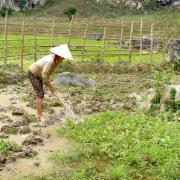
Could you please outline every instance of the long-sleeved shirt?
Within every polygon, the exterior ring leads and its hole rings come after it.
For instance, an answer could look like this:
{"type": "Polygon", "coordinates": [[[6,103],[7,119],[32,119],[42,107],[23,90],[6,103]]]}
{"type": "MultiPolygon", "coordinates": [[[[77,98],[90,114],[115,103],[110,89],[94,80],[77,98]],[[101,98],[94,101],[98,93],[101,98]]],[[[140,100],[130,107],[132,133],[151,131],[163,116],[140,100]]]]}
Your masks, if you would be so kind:
{"type": "Polygon", "coordinates": [[[54,60],[55,55],[53,54],[45,56],[44,57],[35,62],[36,63],[31,64],[30,68],[29,68],[32,73],[42,79],[44,84],[49,87],[50,85],[49,79],[48,79],[51,74],[55,69],[59,63],[56,63],[54,60]]]}

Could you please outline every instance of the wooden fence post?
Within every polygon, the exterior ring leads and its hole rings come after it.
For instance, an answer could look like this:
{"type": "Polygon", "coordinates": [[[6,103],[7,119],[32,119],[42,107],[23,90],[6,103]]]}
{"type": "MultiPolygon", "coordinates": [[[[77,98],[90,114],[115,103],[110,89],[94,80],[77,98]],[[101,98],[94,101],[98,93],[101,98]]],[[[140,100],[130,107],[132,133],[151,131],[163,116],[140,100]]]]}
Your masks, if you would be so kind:
{"type": "Polygon", "coordinates": [[[22,24],[22,28],[21,39],[21,68],[23,72],[23,68],[24,62],[23,63],[24,57],[24,32],[25,24],[23,20],[22,24]]]}
{"type": "Polygon", "coordinates": [[[120,42],[120,47],[119,47],[121,50],[122,46],[123,37],[124,27],[124,19],[123,17],[121,24],[121,29],[120,42]]]}
{"type": "MultiPolygon", "coordinates": [[[[165,48],[167,36],[166,38],[167,27],[167,23],[165,27],[164,26],[163,37],[163,50],[165,48]]],[[[162,55],[163,61],[164,63],[165,57],[165,51],[161,52],[164,53],[162,55]]]]}
{"type": "Polygon", "coordinates": [[[150,61],[152,64],[153,60],[153,45],[154,41],[153,40],[153,36],[154,24],[151,24],[151,40],[150,53],[150,61]]]}
{"type": "Polygon", "coordinates": [[[140,52],[139,61],[141,64],[142,56],[142,46],[143,44],[142,39],[143,25],[143,19],[141,19],[140,30],[140,52]]]}
{"type": "Polygon", "coordinates": [[[88,24],[87,23],[85,30],[83,41],[82,55],[82,61],[84,61],[84,57],[85,51],[84,53],[85,49],[85,45],[87,32],[88,28],[88,24]]]}
{"type": "Polygon", "coordinates": [[[104,58],[105,54],[104,56],[105,51],[106,41],[106,35],[107,27],[104,27],[103,38],[103,47],[101,55],[103,63],[104,62],[104,58]]]}
{"type": "Polygon", "coordinates": [[[129,43],[129,62],[131,62],[132,52],[132,37],[134,24],[134,21],[132,21],[131,24],[130,36],[129,43]]]}
{"type": "Polygon", "coordinates": [[[124,27],[124,19],[123,17],[121,24],[121,31],[120,38],[119,51],[119,57],[118,55],[119,59],[120,62],[120,58],[121,54],[120,56],[121,52],[120,52],[122,48],[123,39],[124,27]]]}
{"type": "Polygon", "coordinates": [[[4,26],[4,63],[6,66],[7,62],[7,46],[8,48],[7,35],[8,33],[7,32],[8,18],[8,12],[6,11],[5,19],[4,26]]]}
{"type": "Polygon", "coordinates": [[[70,23],[70,24],[68,38],[68,46],[70,47],[71,34],[73,21],[74,17],[73,15],[70,23]]]}
{"type": "Polygon", "coordinates": [[[34,18],[34,61],[38,60],[37,59],[37,55],[36,53],[37,47],[37,40],[36,27],[36,18],[34,18]]]}
{"type": "Polygon", "coordinates": [[[51,33],[51,49],[53,47],[54,43],[54,32],[55,20],[53,19],[51,33]]]}

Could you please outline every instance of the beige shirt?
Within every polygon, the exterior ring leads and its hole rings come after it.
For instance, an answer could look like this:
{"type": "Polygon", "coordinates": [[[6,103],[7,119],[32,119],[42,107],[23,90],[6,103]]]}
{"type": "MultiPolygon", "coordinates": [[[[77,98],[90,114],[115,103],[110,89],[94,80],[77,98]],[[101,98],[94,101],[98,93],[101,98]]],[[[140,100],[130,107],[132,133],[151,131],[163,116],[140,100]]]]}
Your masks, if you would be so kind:
{"type": "Polygon", "coordinates": [[[29,68],[32,73],[42,79],[45,85],[50,86],[50,84],[49,79],[48,79],[51,74],[55,69],[59,63],[55,63],[54,59],[55,55],[53,54],[45,56],[34,63],[29,67],[31,68],[29,68]]]}

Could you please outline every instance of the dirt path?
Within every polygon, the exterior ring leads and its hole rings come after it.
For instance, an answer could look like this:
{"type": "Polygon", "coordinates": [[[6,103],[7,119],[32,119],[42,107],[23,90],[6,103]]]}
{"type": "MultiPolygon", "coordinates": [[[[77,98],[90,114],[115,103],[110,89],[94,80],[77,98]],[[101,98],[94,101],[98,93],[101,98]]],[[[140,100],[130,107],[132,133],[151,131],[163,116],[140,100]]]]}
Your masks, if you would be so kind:
{"type": "MultiPolygon", "coordinates": [[[[58,111],[58,107],[54,107],[55,113],[52,115],[47,114],[49,117],[49,119],[55,115],[58,117],[59,115],[59,122],[57,121],[46,127],[40,126],[35,122],[29,124],[31,131],[30,133],[34,132],[38,132],[42,135],[43,143],[35,145],[30,145],[31,147],[38,154],[34,157],[30,158],[17,158],[17,160],[13,162],[6,163],[5,167],[0,173],[0,177],[4,180],[11,180],[16,179],[18,180],[27,175],[32,174],[42,174],[50,170],[54,166],[49,159],[50,154],[58,150],[61,151],[66,151],[71,147],[71,143],[63,138],[57,137],[53,130],[53,129],[61,124],[61,120],[62,116],[58,111]]],[[[19,108],[26,111],[26,112],[31,114],[35,114],[35,111],[30,107],[25,106],[27,103],[21,101],[20,99],[23,93],[18,93],[15,90],[16,86],[8,86],[8,88],[1,90],[0,97],[0,106],[1,110],[0,112],[0,116],[4,115],[9,117],[14,122],[22,121],[23,117],[19,116],[12,115],[12,108],[10,108],[13,104],[13,108],[19,108]]],[[[27,134],[20,134],[18,133],[10,135],[5,140],[15,141],[19,145],[21,146],[27,134]]],[[[0,128],[4,126],[5,122],[0,122],[0,128]]]]}

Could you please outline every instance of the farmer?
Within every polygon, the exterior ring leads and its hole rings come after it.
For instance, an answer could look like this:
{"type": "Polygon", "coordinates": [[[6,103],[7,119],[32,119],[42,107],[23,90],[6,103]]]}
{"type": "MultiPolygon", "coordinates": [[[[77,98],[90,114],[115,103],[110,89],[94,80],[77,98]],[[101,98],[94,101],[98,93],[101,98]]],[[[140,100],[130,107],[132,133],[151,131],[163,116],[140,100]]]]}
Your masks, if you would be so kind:
{"type": "Polygon", "coordinates": [[[52,54],[45,56],[34,63],[30,66],[28,73],[28,77],[31,83],[36,94],[36,98],[35,102],[37,113],[37,117],[39,121],[45,121],[42,111],[42,101],[44,97],[43,83],[44,84],[49,88],[50,91],[54,96],[55,92],[55,88],[54,84],[49,81],[49,77],[58,65],[60,63],[65,59],[67,59],[72,60],[73,58],[69,49],[67,45],[65,44],[57,47],[51,48],[50,51],[52,54]]]}

